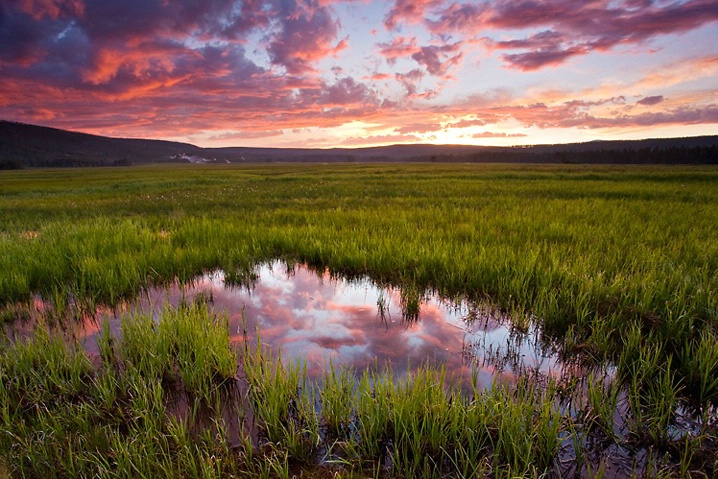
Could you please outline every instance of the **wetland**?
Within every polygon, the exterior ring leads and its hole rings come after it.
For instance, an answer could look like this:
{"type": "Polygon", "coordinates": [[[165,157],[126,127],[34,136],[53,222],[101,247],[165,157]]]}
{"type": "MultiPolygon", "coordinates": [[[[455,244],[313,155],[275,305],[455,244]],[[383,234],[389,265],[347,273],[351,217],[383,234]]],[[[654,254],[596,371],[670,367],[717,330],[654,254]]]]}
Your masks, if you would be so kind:
{"type": "Polygon", "coordinates": [[[5,333],[0,364],[0,472],[17,477],[712,477],[718,473],[718,317],[716,288],[718,284],[718,170],[711,167],[444,165],[201,166],[12,171],[0,175],[0,301],[5,333]]]}

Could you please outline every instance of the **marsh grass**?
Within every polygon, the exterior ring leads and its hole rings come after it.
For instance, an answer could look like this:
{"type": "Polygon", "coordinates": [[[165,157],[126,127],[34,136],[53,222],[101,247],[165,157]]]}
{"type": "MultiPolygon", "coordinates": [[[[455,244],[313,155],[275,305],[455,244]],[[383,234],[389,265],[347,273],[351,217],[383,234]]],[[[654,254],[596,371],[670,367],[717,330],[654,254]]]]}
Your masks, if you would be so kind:
{"type": "Polygon", "coordinates": [[[258,344],[254,351],[245,350],[244,369],[249,386],[249,395],[261,434],[274,449],[286,451],[290,458],[304,464],[311,464],[315,459],[320,442],[319,421],[315,407],[315,388],[307,381],[306,368],[297,362],[286,365],[280,360],[272,358],[270,350],[262,348],[260,335],[258,335],[258,344]]]}
{"type": "Polygon", "coordinates": [[[658,447],[648,466],[689,476],[697,470],[713,470],[703,443],[711,444],[714,427],[707,424],[701,434],[674,437],[668,433],[680,390],[670,367],[659,366],[654,348],[643,352],[647,365],[628,391],[631,415],[640,414],[630,426],[630,436],[612,433],[610,417],[618,407],[620,387],[603,377],[589,376],[569,402],[580,406],[567,408],[563,390],[556,379],[520,378],[517,384],[497,383],[485,391],[474,381],[468,391],[441,369],[422,366],[399,379],[389,367],[368,369],[358,376],[348,370],[331,368],[322,379],[309,380],[302,362],[284,363],[260,343],[244,346],[242,353],[244,393],[224,394],[228,378],[217,379],[219,367],[196,367],[196,375],[182,375],[181,368],[186,367],[175,340],[191,340],[177,331],[210,331],[221,339],[212,343],[201,337],[190,346],[202,357],[238,358],[225,333],[226,323],[209,315],[204,302],[165,309],[156,319],[138,312],[123,318],[123,335],[114,338],[106,325],[99,332],[98,358],[92,360],[80,346],[41,324],[32,338],[5,347],[0,364],[0,449],[13,477],[268,477],[294,477],[301,471],[321,477],[351,477],[492,478],[560,476],[563,465],[562,444],[575,437],[571,462],[591,476],[603,474],[601,464],[585,459],[593,453],[588,437],[597,434],[613,444],[658,447]],[[186,407],[172,406],[178,394],[184,397],[186,407]],[[649,382],[647,371],[657,372],[658,380],[649,382]],[[212,354],[200,352],[211,347],[212,354]]]}
{"type": "Polygon", "coordinates": [[[223,323],[212,319],[202,307],[194,306],[172,310],[165,310],[156,325],[152,319],[142,315],[128,316],[123,321],[123,336],[118,339],[110,336],[108,326],[103,327],[99,341],[100,361],[93,363],[80,344],[69,340],[57,330],[38,323],[31,339],[5,347],[0,364],[2,416],[2,451],[12,474],[23,477],[182,477],[185,469],[199,471],[195,477],[221,477],[222,469],[211,456],[218,447],[224,447],[228,461],[232,458],[227,449],[228,440],[221,413],[210,421],[214,426],[193,432],[185,419],[168,414],[169,394],[176,394],[177,389],[167,386],[167,375],[174,375],[173,385],[181,385],[185,394],[196,401],[207,402],[217,397],[218,389],[236,377],[236,353],[229,346],[228,334],[222,335],[223,323]],[[192,349],[193,360],[188,362],[178,345],[192,349]],[[191,368],[192,374],[182,373],[191,368]]]}
{"type": "MultiPolygon", "coordinates": [[[[538,327],[543,341],[578,361],[616,364],[616,386],[594,379],[583,405],[581,421],[559,407],[554,385],[499,387],[466,398],[446,391],[432,372],[398,385],[388,374],[371,373],[352,380],[345,372],[325,379],[327,391],[308,383],[300,365],[282,365],[258,351],[241,358],[250,385],[248,401],[267,441],[250,452],[244,439],[225,453],[220,417],[204,439],[190,422],[169,428],[167,405],[175,388],[208,404],[233,383],[239,354],[226,346],[225,320],[200,304],[163,312],[168,321],[139,314],[128,318],[118,339],[102,332],[99,369],[75,342],[65,343],[41,323],[33,340],[2,346],[2,454],[11,473],[20,477],[128,477],[180,475],[180,463],[195,477],[226,477],[249,471],[256,477],[291,477],[295,462],[311,462],[331,449],[353,475],[367,470],[408,476],[540,475],[556,461],[557,438],[598,435],[652,457],[684,456],[706,475],[715,474],[716,464],[706,458],[714,449],[715,423],[706,419],[696,433],[678,425],[677,412],[690,409],[698,418],[715,410],[718,399],[718,226],[718,172],[713,168],[451,165],[314,165],[308,167],[242,166],[2,172],[0,199],[0,317],[7,323],[30,316],[36,298],[52,305],[43,316],[50,326],[132,297],[148,286],[190,281],[199,274],[221,268],[232,283],[251,284],[254,263],[279,258],[350,277],[368,276],[378,284],[401,289],[404,319],[420,320],[421,296],[427,291],[494,305],[513,318],[516,334],[538,327]],[[609,411],[624,396],[629,434],[611,433],[609,411]],[[351,409],[340,403],[351,395],[351,409]]],[[[661,459],[651,462],[658,477],[677,470],[661,459]]],[[[593,463],[590,474],[602,475],[601,463],[593,463]]],[[[577,439],[577,457],[589,442],[577,439]]]]}

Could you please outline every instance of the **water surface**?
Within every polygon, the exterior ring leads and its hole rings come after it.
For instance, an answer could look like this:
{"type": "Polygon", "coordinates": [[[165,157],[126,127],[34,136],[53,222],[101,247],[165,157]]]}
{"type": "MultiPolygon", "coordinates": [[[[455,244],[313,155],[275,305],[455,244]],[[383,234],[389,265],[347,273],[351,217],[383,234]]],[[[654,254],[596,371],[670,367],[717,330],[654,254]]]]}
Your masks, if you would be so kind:
{"type": "MultiPolygon", "coordinates": [[[[328,271],[316,272],[302,265],[289,266],[277,261],[257,266],[250,282],[240,285],[228,282],[224,272],[218,271],[199,277],[189,285],[176,285],[148,290],[142,297],[110,314],[111,330],[120,335],[120,319],[125,311],[153,311],[157,318],[168,303],[176,306],[182,302],[207,301],[214,311],[228,316],[232,342],[238,345],[247,340],[255,345],[258,331],[262,343],[281,355],[284,361],[305,360],[309,375],[315,377],[322,374],[329,365],[349,367],[359,372],[367,368],[389,365],[397,376],[423,364],[444,367],[448,374],[469,378],[476,373],[481,385],[488,386],[495,380],[514,382],[518,374],[560,375],[564,368],[555,351],[541,344],[539,329],[533,324],[524,332],[515,331],[508,318],[489,306],[450,301],[433,294],[403,291],[398,288],[378,286],[368,279],[346,279],[333,277],[328,271]]],[[[86,323],[87,347],[93,351],[98,321],[86,323]]]]}

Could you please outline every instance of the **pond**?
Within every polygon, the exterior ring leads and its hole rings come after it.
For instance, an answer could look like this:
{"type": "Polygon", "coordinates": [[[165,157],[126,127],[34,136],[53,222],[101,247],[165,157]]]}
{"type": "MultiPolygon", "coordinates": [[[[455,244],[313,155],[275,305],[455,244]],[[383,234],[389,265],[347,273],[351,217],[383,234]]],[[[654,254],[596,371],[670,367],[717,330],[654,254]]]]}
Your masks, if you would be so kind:
{"type": "Polygon", "coordinates": [[[91,352],[97,351],[96,339],[100,318],[109,317],[112,331],[119,336],[121,316],[134,311],[152,311],[157,318],[167,303],[175,306],[183,302],[206,301],[214,312],[227,315],[232,341],[239,346],[245,340],[255,345],[258,333],[262,343],[281,355],[284,361],[304,360],[309,377],[320,377],[329,365],[349,368],[357,372],[370,368],[389,366],[398,378],[415,368],[424,365],[446,368],[447,375],[467,381],[475,375],[479,385],[489,388],[494,381],[515,382],[519,375],[555,376],[580,373],[574,364],[563,364],[555,348],[541,340],[541,332],[534,321],[520,321],[528,327],[515,329],[510,318],[490,306],[440,298],[436,294],[402,290],[392,286],[379,286],[367,278],[351,279],[334,277],[329,271],[315,271],[303,265],[288,265],[279,261],[257,265],[246,280],[239,284],[220,271],[205,274],[188,284],[151,289],[134,301],[86,320],[82,329],[87,349],[91,352]]]}

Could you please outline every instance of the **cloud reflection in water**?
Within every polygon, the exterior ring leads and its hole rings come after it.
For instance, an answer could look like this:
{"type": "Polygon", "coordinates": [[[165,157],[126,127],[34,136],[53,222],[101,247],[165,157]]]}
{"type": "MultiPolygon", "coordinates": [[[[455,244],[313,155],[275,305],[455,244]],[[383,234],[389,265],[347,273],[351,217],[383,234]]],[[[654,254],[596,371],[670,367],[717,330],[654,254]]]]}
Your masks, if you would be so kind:
{"type": "Polygon", "coordinates": [[[258,328],[262,343],[281,353],[283,360],[304,359],[310,376],[320,375],[330,363],[360,371],[378,365],[390,364],[395,374],[400,377],[411,368],[424,364],[444,366],[448,374],[468,379],[473,371],[478,374],[480,384],[487,386],[498,376],[502,381],[513,381],[520,368],[535,369],[544,375],[560,372],[559,360],[537,346],[537,330],[532,327],[522,337],[512,333],[508,321],[494,313],[480,310],[468,321],[470,309],[466,304],[452,304],[429,294],[420,298],[418,319],[405,320],[402,310],[408,299],[397,289],[381,289],[369,280],[352,280],[332,278],[328,272],[318,274],[301,265],[289,268],[279,261],[256,267],[256,281],[247,287],[225,285],[225,274],[218,272],[200,277],[192,285],[151,291],[138,303],[142,309],[151,306],[159,311],[167,301],[177,305],[181,300],[192,301],[199,297],[211,298],[213,310],[228,314],[232,341],[239,345],[244,340],[242,314],[245,315],[249,342],[254,345],[258,328]]]}

